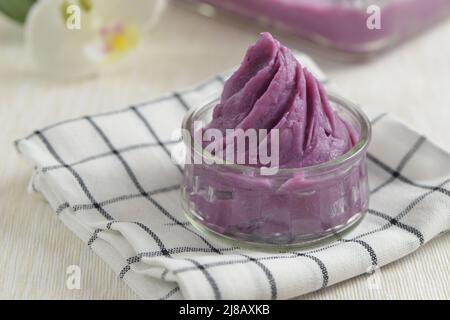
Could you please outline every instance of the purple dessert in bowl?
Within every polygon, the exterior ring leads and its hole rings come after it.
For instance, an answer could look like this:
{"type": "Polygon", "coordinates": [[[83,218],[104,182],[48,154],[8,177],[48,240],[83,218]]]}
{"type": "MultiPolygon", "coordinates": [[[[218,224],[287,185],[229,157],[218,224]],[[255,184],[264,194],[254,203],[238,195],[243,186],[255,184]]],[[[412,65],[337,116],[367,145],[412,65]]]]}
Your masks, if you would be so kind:
{"type": "Polygon", "coordinates": [[[236,241],[261,245],[298,245],[320,240],[345,229],[361,219],[367,209],[369,197],[366,164],[366,153],[371,133],[370,124],[366,116],[350,102],[326,92],[312,74],[297,61],[290,50],[283,46],[268,33],[263,33],[257,43],[249,49],[240,67],[226,82],[220,99],[189,113],[183,123],[184,141],[188,150],[182,186],[182,201],[187,217],[198,228],[236,241]],[[251,130],[265,133],[253,136],[255,149],[251,148],[251,130]],[[239,148],[238,141],[245,143],[244,148],[239,148]],[[266,161],[269,153],[271,162],[266,161]],[[212,130],[214,138],[208,134],[212,130]]]}

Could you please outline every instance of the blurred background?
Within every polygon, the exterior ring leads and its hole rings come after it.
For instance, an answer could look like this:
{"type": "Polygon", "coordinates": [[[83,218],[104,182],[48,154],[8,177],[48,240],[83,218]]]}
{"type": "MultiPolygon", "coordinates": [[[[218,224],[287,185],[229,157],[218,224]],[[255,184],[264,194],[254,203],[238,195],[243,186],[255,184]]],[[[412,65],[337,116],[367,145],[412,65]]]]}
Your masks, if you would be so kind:
{"type": "MultiPolygon", "coordinates": [[[[221,9],[198,1],[178,0],[118,1],[0,0],[0,122],[2,130],[0,137],[0,154],[2,158],[0,169],[0,271],[0,298],[135,298],[134,294],[115,276],[111,270],[53,216],[50,208],[36,196],[31,200],[25,191],[31,172],[14,151],[12,142],[41,127],[65,119],[117,109],[193,85],[238,65],[249,45],[255,42],[262,31],[268,31],[286,45],[311,56],[329,77],[335,90],[364,108],[385,111],[393,114],[446,149],[450,150],[448,123],[450,116],[450,33],[450,0],[339,1],[335,0],[249,0],[205,1],[221,5],[221,9]],[[83,287],[87,290],[70,291],[65,288],[65,267],[76,263],[86,270],[83,287]],[[81,14],[81,28],[77,29],[76,11],[71,4],[76,4],[81,14]],[[377,13],[381,16],[381,29],[377,29],[377,13]]],[[[383,269],[388,288],[373,298],[449,298],[446,290],[432,290],[424,283],[412,288],[403,288],[395,284],[413,282],[417,268],[431,277],[449,272],[433,268],[439,259],[450,260],[448,238],[442,237],[430,243],[417,253],[383,269]]],[[[344,298],[349,294],[368,294],[364,278],[360,277],[302,298],[344,298]]]]}

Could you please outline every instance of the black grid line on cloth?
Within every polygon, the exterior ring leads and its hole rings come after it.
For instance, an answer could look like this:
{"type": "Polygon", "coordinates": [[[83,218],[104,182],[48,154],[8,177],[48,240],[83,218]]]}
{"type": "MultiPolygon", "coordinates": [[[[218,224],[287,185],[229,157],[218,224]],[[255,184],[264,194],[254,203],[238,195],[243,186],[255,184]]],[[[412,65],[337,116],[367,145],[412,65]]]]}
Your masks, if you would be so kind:
{"type": "Polygon", "coordinates": [[[113,217],[102,208],[95,199],[78,172],[70,166],[63,161],[61,157],[57,154],[55,150],[48,140],[41,131],[36,131],[35,134],[39,137],[46,147],[47,149],[57,162],[64,166],[73,176],[77,181],[81,188],[84,193],[97,210],[102,216],[108,220],[114,220],[113,217]]]}
{"type": "Polygon", "coordinates": [[[184,99],[180,93],[176,92],[174,93],[174,97],[178,100],[181,105],[185,110],[186,111],[187,111],[191,108],[190,107],[184,99]]]}
{"type": "MultiPolygon", "coordinates": [[[[79,116],[81,117],[77,117],[57,122],[47,126],[45,126],[39,130],[40,132],[44,133],[49,130],[71,123],[79,121],[82,121],[84,118],[84,116],[79,116]]],[[[101,117],[105,116],[114,115],[126,112],[128,111],[126,107],[125,109],[119,109],[96,114],[95,117],[101,117]]],[[[22,139],[27,140],[35,136],[35,133],[32,133],[24,138],[22,139]]]]}
{"type": "MultiPolygon", "coordinates": [[[[325,265],[321,260],[314,256],[303,253],[291,253],[293,254],[274,255],[258,257],[252,258],[258,261],[285,260],[283,259],[295,259],[301,257],[309,258],[311,260],[316,261],[314,262],[320,261],[320,267],[321,273],[325,275],[320,288],[326,287],[328,283],[329,277],[327,269],[325,265]]],[[[245,264],[253,262],[247,259],[234,259],[232,260],[220,261],[202,264],[205,269],[223,266],[241,264],[245,264]]],[[[194,267],[182,267],[172,271],[173,274],[176,274],[198,270],[194,267]]]]}
{"type": "MultiPolygon", "coordinates": [[[[328,284],[329,278],[329,273],[324,263],[319,258],[306,253],[301,253],[295,252],[293,257],[284,255],[280,256],[272,256],[257,258],[242,254],[235,254],[246,258],[241,260],[233,260],[217,262],[203,264],[204,270],[214,267],[227,265],[253,263],[260,267],[267,277],[271,291],[271,299],[277,299],[277,291],[276,282],[268,267],[262,264],[261,261],[291,258],[300,257],[304,257],[309,259],[316,263],[319,267],[322,275],[322,283],[321,288],[325,288],[328,284]]],[[[127,259],[127,266],[123,268],[129,271],[128,266],[141,261],[142,257],[153,257],[161,254],[157,251],[146,253],[140,253],[140,254],[127,259]]],[[[186,267],[172,271],[175,274],[182,272],[198,270],[194,267],[186,267]]],[[[228,248],[222,249],[223,252],[227,251],[231,251],[235,249],[240,249],[237,247],[235,248],[228,248]]],[[[161,276],[166,276],[169,271],[166,269],[161,276]]],[[[185,260],[190,261],[189,259],[177,258],[180,260],[185,260]]],[[[191,252],[189,251],[184,251],[179,253],[191,252]]]]}
{"type": "Polygon", "coordinates": [[[355,243],[360,245],[366,250],[370,257],[371,263],[372,268],[375,269],[378,265],[378,259],[374,249],[373,248],[370,244],[366,241],[355,239],[346,239],[342,237],[337,233],[335,232],[333,233],[336,238],[338,242],[351,243],[355,243]]]}
{"type": "Polygon", "coordinates": [[[355,239],[348,240],[343,238],[339,240],[345,242],[351,242],[359,244],[367,251],[370,257],[371,261],[372,268],[376,268],[378,265],[378,259],[374,249],[373,248],[368,242],[361,240],[353,240],[355,239]]]}
{"type": "MultiPolygon", "coordinates": [[[[168,226],[179,226],[179,224],[171,223],[166,223],[163,225],[168,226]]],[[[186,221],[182,222],[183,225],[187,225],[185,226],[192,224],[188,221],[186,221]]]]}
{"type": "Polygon", "coordinates": [[[169,272],[169,271],[166,267],[161,274],[160,278],[165,281],[166,279],[166,277],[169,272]]]}
{"type": "MultiPolygon", "coordinates": [[[[288,259],[292,259],[302,257],[306,258],[313,261],[320,267],[320,271],[322,275],[322,281],[321,288],[325,288],[328,284],[329,279],[329,275],[325,264],[318,258],[314,256],[304,253],[295,253],[288,255],[274,255],[259,257],[253,257],[253,259],[259,262],[263,261],[267,261],[288,259]]],[[[254,261],[247,259],[234,259],[232,260],[222,261],[207,263],[203,264],[204,270],[216,267],[233,265],[240,264],[246,264],[254,261]]],[[[196,268],[192,267],[184,267],[172,271],[173,274],[177,274],[192,271],[196,271],[196,268]]]]}
{"type": "MultiPolygon", "coordinates": [[[[140,103],[135,105],[135,107],[146,107],[154,105],[164,101],[170,100],[176,98],[174,93],[166,95],[140,103]]],[[[57,122],[47,126],[42,127],[39,131],[43,133],[51,129],[70,123],[81,121],[85,118],[85,116],[81,116],[57,122]]],[[[202,90],[203,89],[214,82],[218,81],[218,77],[214,77],[192,88],[182,91],[178,91],[178,94],[182,95],[202,90]]],[[[120,109],[98,113],[90,117],[94,118],[107,116],[114,115],[122,113],[129,111],[129,108],[120,109]]],[[[18,147],[20,140],[27,140],[35,136],[35,132],[23,138],[15,141],[14,142],[18,151],[20,152],[20,149],[18,147]]]]}
{"type": "Polygon", "coordinates": [[[423,245],[425,241],[422,232],[420,231],[416,228],[405,224],[401,222],[397,219],[393,218],[388,215],[372,209],[368,210],[370,214],[375,215],[389,221],[390,224],[398,227],[411,233],[416,236],[419,240],[420,241],[420,245],[423,245]]]}
{"type": "Polygon", "coordinates": [[[111,150],[116,156],[122,165],[136,188],[142,195],[145,198],[165,216],[173,222],[179,224],[187,231],[195,235],[200,239],[210,248],[220,254],[220,252],[205,238],[194,231],[185,226],[176,218],[171,214],[159,203],[144,190],[138,179],[130,166],[123,156],[117,152],[109,139],[102,130],[90,117],[86,117],[86,119],[93,127],[101,137],[105,143],[111,150]]]}
{"type": "Polygon", "coordinates": [[[108,230],[111,230],[112,224],[116,223],[118,221],[110,221],[112,222],[108,222],[106,226],[107,231],[108,230]]]}
{"type": "Polygon", "coordinates": [[[317,257],[309,254],[303,253],[297,253],[299,252],[295,253],[294,254],[299,257],[304,257],[309,258],[309,259],[314,261],[319,267],[322,274],[322,283],[321,288],[325,288],[328,284],[329,280],[329,275],[328,270],[324,262],[317,257]]]}
{"type": "Polygon", "coordinates": [[[126,273],[130,270],[130,266],[129,265],[127,266],[123,269],[120,271],[119,276],[120,279],[123,279],[126,273]]]}
{"type": "Polygon", "coordinates": [[[270,288],[271,296],[271,300],[276,300],[278,292],[276,282],[269,268],[256,259],[250,256],[242,254],[239,254],[244,257],[245,257],[252,262],[258,266],[263,272],[268,281],[270,288]]]}
{"type": "MultiPolygon", "coordinates": [[[[170,257],[170,255],[165,247],[164,243],[162,241],[157,235],[157,234],[145,225],[139,222],[135,221],[136,222],[128,222],[138,226],[153,238],[153,239],[160,249],[161,255],[163,256],[170,257]]],[[[99,228],[94,231],[88,242],[88,246],[91,247],[94,242],[98,237],[99,233],[107,230],[111,230],[111,227],[113,223],[117,223],[119,222],[115,220],[113,221],[109,221],[104,229],[103,228],[99,228]]]]}
{"type": "Polygon", "coordinates": [[[396,217],[397,220],[402,218],[410,212],[417,205],[424,199],[430,195],[438,191],[440,192],[441,189],[445,189],[442,187],[450,182],[450,178],[447,178],[446,180],[428,192],[418,197],[407,206],[398,216],[399,218],[396,217]]]}
{"type": "Polygon", "coordinates": [[[203,264],[198,263],[196,260],[192,259],[186,259],[184,260],[189,261],[195,265],[197,270],[199,270],[202,272],[206,279],[209,283],[213,291],[214,296],[215,300],[220,300],[222,299],[222,295],[215,280],[213,279],[211,275],[206,269],[203,264]]]}
{"type": "MultiPolygon", "coordinates": [[[[161,140],[155,131],[150,124],[145,118],[138,110],[136,107],[132,106],[131,109],[136,115],[138,118],[143,124],[146,129],[147,129],[157,142],[158,144],[167,155],[173,163],[172,158],[170,152],[167,147],[161,140]]],[[[184,172],[183,171],[183,170],[179,164],[174,163],[180,173],[184,172]]]]}
{"type": "MultiPolygon", "coordinates": [[[[87,187],[84,181],[78,172],[70,166],[65,163],[41,131],[36,131],[36,135],[40,138],[52,156],[72,174],[77,181],[80,187],[91,202],[96,210],[108,221],[114,221],[114,219],[95,199],[92,194],[87,187]]],[[[149,230],[146,230],[154,240],[161,250],[165,253],[165,248],[162,242],[158,236],[152,231],[147,228],[149,230]]],[[[98,235],[102,230],[96,229],[88,242],[88,245],[91,246],[93,242],[97,239],[98,235]]]]}
{"type": "MultiPolygon", "coordinates": [[[[99,202],[99,205],[104,206],[110,205],[116,203],[128,200],[144,197],[144,196],[140,191],[139,193],[122,195],[99,202]]],[[[180,189],[180,185],[175,185],[167,187],[166,187],[146,192],[146,194],[150,195],[151,196],[163,193],[165,193],[180,189]]],[[[73,206],[72,209],[75,212],[82,210],[86,210],[93,209],[94,205],[90,203],[88,204],[78,204],[73,206]]]]}
{"type": "Polygon", "coordinates": [[[175,294],[180,291],[180,288],[181,287],[177,286],[171,290],[166,294],[159,299],[160,300],[166,300],[173,296],[175,294]]]}
{"type": "MultiPolygon", "coordinates": [[[[167,251],[170,255],[174,255],[186,253],[214,253],[216,252],[209,248],[200,248],[194,247],[185,246],[181,247],[176,247],[167,249],[167,251]]],[[[150,251],[148,252],[142,252],[134,256],[127,259],[127,264],[133,264],[142,261],[142,258],[158,257],[164,255],[159,251],[150,251]]],[[[231,247],[227,248],[218,248],[217,250],[221,252],[221,253],[235,250],[241,248],[237,247],[231,247]]]]}
{"type": "Polygon", "coordinates": [[[36,186],[35,184],[35,180],[33,179],[31,182],[31,188],[33,192],[38,193],[39,191],[36,186]]]}
{"type": "MultiPolygon", "coordinates": [[[[93,156],[87,157],[77,161],[67,164],[73,167],[82,164],[99,159],[110,156],[114,156],[114,153],[110,151],[102,153],[93,156]]],[[[118,152],[122,154],[129,151],[137,150],[152,147],[159,146],[159,143],[155,142],[156,143],[146,143],[129,146],[122,148],[117,149],[118,152]]],[[[49,171],[60,169],[65,167],[62,165],[54,165],[42,167],[41,172],[45,173],[49,171]]],[[[181,138],[180,140],[175,140],[163,142],[164,145],[168,145],[175,144],[181,142],[181,138]]]]}
{"type": "Polygon", "coordinates": [[[95,230],[90,238],[87,243],[88,246],[91,247],[93,242],[98,238],[98,234],[104,230],[101,229],[95,229],[95,230]]]}
{"type": "MultiPolygon", "coordinates": [[[[405,216],[410,212],[411,212],[414,207],[427,197],[437,191],[433,190],[421,195],[414,200],[401,212],[394,217],[389,215],[372,209],[368,209],[368,213],[375,216],[382,218],[388,221],[388,223],[380,228],[379,227],[380,231],[384,230],[393,226],[396,226],[402,229],[411,233],[417,237],[421,245],[424,243],[424,238],[423,233],[411,226],[405,224],[399,221],[401,219],[405,216]]],[[[355,237],[358,239],[362,237],[374,233],[372,232],[367,232],[355,237]]],[[[441,185],[444,185],[450,181],[450,179],[446,179],[441,185]]]]}
{"type": "Polygon", "coordinates": [[[156,234],[147,226],[140,222],[137,222],[137,221],[133,223],[138,226],[149,234],[156,240],[155,238],[159,239],[158,240],[157,243],[161,250],[164,256],[166,256],[170,257],[170,254],[168,253],[166,248],[161,239],[157,238],[156,234]]]}
{"type": "Polygon", "coordinates": [[[405,155],[401,160],[399,164],[396,169],[392,172],[390,178],[372,190],[371,191],[370,193],[373,194],[377,192],[397,179],[400,173],[403,169],[407,163],[418,150],[422,144],[427,140],[424,136],[420,136],[414,144],[405,155]]]}
{"type": "MultiPolygon", "coordinates": [[[[424,189],[433,190],[438,191],[450,197],[450,191],[444,188],[440,187],[426,185],[417,183],[409,179],[402,175],[400,171],[402,170],[407,163],[417,151],[420,147],[426,140],[426,137],[421,135],[411,149],[407,153],[404,157],[400,162],[396,170],[391,168],[372,154],[368,152],[367,154],[367,158],[391,175],[391,178],[389,179],[383,184],[376,188],[378,191],[390,183],[390,179],[394,180],[398,179],[408,184],[424,189]]],[[[370,121],[372,125],[379,121],[387,115],[386,113],[382,113],[370,121]]],[[[374,194],[374,191],[370,192],[374,194]]]]}
{"type": "Polygon", "coordinates": [[[70,207],[70,204],[67,202],[65,202],[60,205],[59,205],[55,211],[55,212],[58,216],[61,212],[70,207]]]}
{"type": "Polygon", "coordinates": [[[415,182],[401,174],[400,172],[397,172],[372,154],[368,153],[367,158],[372,162],[389,173],[393,175],[396,175],[397,179],[407,184],[423,189],[440,192],[441,193],[449,197],[450,197],[450,190],[446,189],[441,186],[426,185],[415,182]]]}

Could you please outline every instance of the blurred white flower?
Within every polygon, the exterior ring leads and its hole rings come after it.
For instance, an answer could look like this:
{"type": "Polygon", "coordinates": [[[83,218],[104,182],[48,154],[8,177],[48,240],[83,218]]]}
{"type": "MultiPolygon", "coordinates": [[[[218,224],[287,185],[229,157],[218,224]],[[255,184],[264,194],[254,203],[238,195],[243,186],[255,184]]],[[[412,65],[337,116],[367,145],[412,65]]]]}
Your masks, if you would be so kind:
{"type": "Polygon", "coordinates": [[[31,9],[25,22],[25,41],[35,66],[43,73],[61,78],[76,78],[96,74],[106,67],[123,60],[136,50],[145,32],[156,23],[166,4],[166,0],[39,0],[31,9]]]}

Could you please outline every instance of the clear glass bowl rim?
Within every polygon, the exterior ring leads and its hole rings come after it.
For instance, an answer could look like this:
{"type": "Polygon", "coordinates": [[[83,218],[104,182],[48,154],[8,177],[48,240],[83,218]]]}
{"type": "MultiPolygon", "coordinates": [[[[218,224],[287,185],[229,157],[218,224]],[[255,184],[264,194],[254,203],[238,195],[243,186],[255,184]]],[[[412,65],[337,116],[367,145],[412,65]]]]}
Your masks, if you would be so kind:
{"type": "MultiPolygon", "coordinates": [[[[332,160],[315,165],[297,168],[279,168],[275,176],[285,175],[306,174],[310,175],[315,174],[323,174],[351,164],[365,154],[371,140],[372,129],[370,121],[366,115],[359,106],[335,93],[329,92],[326,94],[331,102],[339,105],[347,112],[351,113],[359,122],[361,129],[358,143],[352,148],[344,154],[332,160]]],[[[214,156],[202,148],[195,148],[194,137],[190,134],[186,134],[192,132],[192,121],[200,114],[213,107],[218,104],[219,99],[217,98],[198,108],[194,108],[187,113],[183,120],[182,125],[183,140],[186,147],[190,147],[192,152],[203,159],[207,159],[208,163],[215,163],[212,165],[220,165],[225,167],[230,170],[244,172],[253,176],[268,176],[261,174],[261,168],[257,167],[227,162],[220,158],[214,156]]]]}

